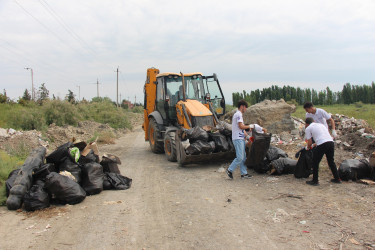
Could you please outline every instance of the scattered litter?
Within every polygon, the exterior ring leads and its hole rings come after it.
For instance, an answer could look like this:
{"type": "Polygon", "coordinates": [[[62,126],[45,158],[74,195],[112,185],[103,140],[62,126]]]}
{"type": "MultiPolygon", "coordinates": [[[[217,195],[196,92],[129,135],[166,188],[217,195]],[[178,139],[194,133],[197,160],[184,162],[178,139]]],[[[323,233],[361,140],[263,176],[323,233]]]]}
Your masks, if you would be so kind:
{"type": "Polygon", "coordinates": [[[35,224],[30,226],[24,229],[28,230],[33,228],[37,225],[35,224]]]}
{"type": "Polygon", "coordinates": [[[356,182],[368,185],[375,185],[375,181],[367,180],[365,179],[361,179],[356,182]]]}
{"type": "Polygon", "coordinates": [[[359,245],[363,245],[361,244],[356,240],[354,238],[350,238],[349,240],[352,244],[359,245]]]}
{"type": "Polygon", "coordinates": [[[225,172],[225,168],[224,167],[220,167],[217,171],[219,173],[224,173],[225,172]]]}
{"type": "Polygon", "coordinates": [[[59,174],[67,177],[76,182],[78,181],[76,179],[70,172],[66,171],[62,171],[60,172],[59,173],[59,174]]]}
{"type": "Polygon", "coordinates": [[[308,231],[301,231],[304,233],[311,233],[308,231]]]}
{"type": "Polygon", "coordinates": [[[279,178],[275,177],[267,177],[266,181],[269,182],[274,182],[279,180],[279,178]]]}
{"type": "Polygon", "coordinates": [[[297,195],[290,193],[286,194],[280,194],[277,196],[273,198],[270,198],[270,200],[273,200],[281,198],[290,198],[303,199],[303,195],[297,195]]]}
{"type": "Polygon", "coordinates": [[[305,225],[307,222],[304,220],[298,222],[301,223],[299,224],[305,225]]]}
{"type": "Polygon", "coordinates": [[[103,205],[112,205],[124,203],[120,200],[118,201],[107,201],[103,202],[103,205]]]}

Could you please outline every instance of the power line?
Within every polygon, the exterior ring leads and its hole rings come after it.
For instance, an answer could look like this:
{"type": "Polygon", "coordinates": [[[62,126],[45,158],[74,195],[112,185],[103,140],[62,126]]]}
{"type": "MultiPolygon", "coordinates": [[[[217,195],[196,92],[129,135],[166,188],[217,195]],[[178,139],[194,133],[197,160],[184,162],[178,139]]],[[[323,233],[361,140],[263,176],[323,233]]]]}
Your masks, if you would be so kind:
{"type": "MultiPolygon", "coordinates": [[[[96,51],[89,46],[87,42],[83,39],[71,28],[65,23],[63,18],[44,0],[39,0],[40,4],[49,12],[54,19],[60,23],[60,25],[64,28],[66,32],[79,42],[81,46],[85,48],[87,51],[92,53],[94,57],[97,57],[97,55],[96,51]]],[[[99,60],[99,62],[107,67],[112,68],[112,66],[103,62],[104,61],[99,60]]]]}
{"type": "Polygon", "coordinates": [[[74,50],[76,50],[71,46],[67,44],[69,43],[65,43],[64,40],[53,31],[44,24],[38,19],[35,17],[20,4],[15,0],[13,1],[24,11],[29,15],[36,21],[46,29],[65,45],[69,47],[74,50]]]}
{"type": "Polygon", "coordinates": [[[96,54],[96,53],[83,39],[68,26],[58,14],[47,2],[43,0],[39,0],[39,2],[50,14],[55,20],[61,24],[61,25],[69,35],[79,42],[83,47],[85,47],[91,52],[96,54]]]}

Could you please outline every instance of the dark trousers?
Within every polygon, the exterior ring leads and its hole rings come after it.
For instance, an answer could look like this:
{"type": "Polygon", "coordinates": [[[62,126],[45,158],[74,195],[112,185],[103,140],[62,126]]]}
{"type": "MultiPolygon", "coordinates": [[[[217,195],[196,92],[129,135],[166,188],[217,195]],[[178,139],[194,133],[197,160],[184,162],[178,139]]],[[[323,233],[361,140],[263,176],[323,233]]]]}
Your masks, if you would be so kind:
{"type": "Polygon", "coordinates": [[[327,142],[320,145],[313,149],[313,181],[314,181],[318,182],[318,178],[319,166],[320,162],[322,159],[324,154],[325,154],[328,162],[329,167],[335,179],[339,179],[339,177],[335,162],[334,161],[334,142],[327,142]]]}

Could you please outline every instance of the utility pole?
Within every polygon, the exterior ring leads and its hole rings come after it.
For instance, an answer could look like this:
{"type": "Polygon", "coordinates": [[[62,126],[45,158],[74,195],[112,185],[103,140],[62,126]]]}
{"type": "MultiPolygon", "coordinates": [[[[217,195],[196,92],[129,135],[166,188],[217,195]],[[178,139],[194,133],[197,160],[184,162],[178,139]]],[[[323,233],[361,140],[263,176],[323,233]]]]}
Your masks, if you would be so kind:
{"type": "Polygon", "coordinates": [[[97,84],[96,82],[97,86],[97,96],[99,99],[99,86],[98,77],[97,79],[97,84]]]}
{"type": "Polygon", "coordinates": [[[31,68],[26,67],[25,69],[27,70],[31,70],[31,74],[32,86],[32,99],[34,102],[35,96],[34,90],[33,77],[33,69],[31,68]]]}
{"type": "Polygon", "coordinates": [[[135,98],[134,107],[136,104],[136,96],[135,94],[135,98]]]}
{"type": "Polygon", "coordinates": [[[116,94],[117,102],[117,107],[119,107],[118,96],[118,79],[119,67],[117,67],[117,90],[116,94]]]}
{"type": "Polygon", "coordinates": [[[79,102],[80,100],[80,86],[78,84],[77,86],[79,89],[79,102]]]}

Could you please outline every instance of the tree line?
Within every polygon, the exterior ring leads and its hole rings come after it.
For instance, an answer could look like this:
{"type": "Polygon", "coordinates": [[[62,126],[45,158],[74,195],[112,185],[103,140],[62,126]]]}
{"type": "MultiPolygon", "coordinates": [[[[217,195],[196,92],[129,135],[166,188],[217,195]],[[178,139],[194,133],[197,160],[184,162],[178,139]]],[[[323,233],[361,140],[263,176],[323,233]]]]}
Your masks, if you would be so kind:
{"type": "MultiPolygon", "coordinates": [[[[8,97],[5,88],[1,94],[0,92],[0,103],[8,103],[12,104],[17,103],[23,105],[25,105],[30,102],[34,102],[41,105],[46,101],[51,100],[61,100],[53,94],[50,98],[50,93],[46,86],[43,82],[38,89],[34,89],[35,96],[33,101],[30,91],[26,88],[21,98],[20,96],[16,102],[8,97]]],[[[84,103],[90,102],[83,97],[82,100],[78,100],[73,92],[69,88],[64,100],[69,102],[73,104],[84,103]]],[[[136,103],[132,104],[129,100],[123,99],[119,104],[119,106],[125,109],[128,109],[130,103],[134,107],[142,106],[142,103],[136,103]]],[[[116,103],[108,97],[92,97],[91,102],[107,102],[112,103],[116,106],[116,103]]]]}
{"type": "Polygon", "coordinates": [[[326,89],[318,91],[311,88],[305,88],[303,89],[299,87],[296,88],[288,85],[281,87],[274,85],[268,88],[258,89],[247,92],[245,91],[232,93],[233,104],[235,107],[239,100],[243,99],[252,105],[267,99],[272,100],[276,100],[283,99],[288,102],[293,102],[296,104],[302,105],[306,102],[311,102],[317,105],[347,104],[352,104],[358,102],[362,102],[368,104],[375,104],[375,84],[373,81],[371,85],[351,85],[350,83],[346,83],[341,91],[334,92],[328,86],[326,89]]]}

